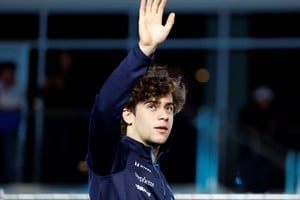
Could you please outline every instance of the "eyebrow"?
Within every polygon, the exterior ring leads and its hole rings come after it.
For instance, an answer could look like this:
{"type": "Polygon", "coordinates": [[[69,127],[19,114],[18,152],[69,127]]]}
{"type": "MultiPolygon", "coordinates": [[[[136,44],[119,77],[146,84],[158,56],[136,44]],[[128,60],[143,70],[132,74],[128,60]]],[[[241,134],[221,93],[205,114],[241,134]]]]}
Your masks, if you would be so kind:
{"type": "MultiPolygon", "coordinates": [[[[144,104],[151,103],[157,104],[161,104],[161,101],[157,100],[148,100],[144,102],[144,104]]],[[[166,104],[167,106],[172,105],[174,105],[174,102],[167,102],[166,104]]]]}

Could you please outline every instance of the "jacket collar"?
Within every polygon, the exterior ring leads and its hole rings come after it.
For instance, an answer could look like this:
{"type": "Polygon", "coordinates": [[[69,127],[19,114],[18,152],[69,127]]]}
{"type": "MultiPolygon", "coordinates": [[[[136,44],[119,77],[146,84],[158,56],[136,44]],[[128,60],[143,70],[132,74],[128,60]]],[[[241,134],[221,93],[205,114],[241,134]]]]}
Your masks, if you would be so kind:
{"type": "MultiPolygon", "coordinates": [[[[152,161],[152,155],[151,157],[152,151],[152,147],[148,146],[146,146],[142,143],[127,136],[122,136],[121,142],[124,143],[128,143],[126,144],[130,147],[129,148],[136,152],[144,158],[149,160],[152,161]]],[[[163,145],[161,145],[155,162],[157,162],[160,158],[160,157],[170,151],[169,150],[169,149],[163,145]]]]}

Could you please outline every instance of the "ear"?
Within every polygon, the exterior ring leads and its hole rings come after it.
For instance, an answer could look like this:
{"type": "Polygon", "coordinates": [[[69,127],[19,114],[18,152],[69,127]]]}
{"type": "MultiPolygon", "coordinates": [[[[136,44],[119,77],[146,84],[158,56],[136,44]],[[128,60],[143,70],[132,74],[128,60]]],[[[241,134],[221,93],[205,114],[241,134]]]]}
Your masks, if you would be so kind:
{"type": "Polygon", "coordinates": [[[129,125],[133,123],[132,122],[133,118],[132,117],[133,113],[131,112],[132,111],[126,108],[124,108],[122,112],[122,116],[124,121],[129,125]]]}

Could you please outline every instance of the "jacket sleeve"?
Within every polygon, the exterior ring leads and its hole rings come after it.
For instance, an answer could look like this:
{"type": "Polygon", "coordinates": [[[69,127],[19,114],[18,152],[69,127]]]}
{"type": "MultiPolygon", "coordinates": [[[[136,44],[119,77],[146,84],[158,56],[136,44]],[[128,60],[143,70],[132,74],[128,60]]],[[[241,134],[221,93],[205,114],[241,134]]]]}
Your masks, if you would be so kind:
{"type": "Polygon", "coordinates": [[[95,173],[99,175],[105,175],[109,173],[113,160],[113,155],[121,136],[121,129],[120,125],[121,115],[123,107],[130,96],[133,87],[138,78],[145,74],[146,70],[153,60],[153,57],[148,57],[143,54],[137,44],[133,49],[129,51],[127,55],[104,83],[98,94],[96,96],[95,102],[92,109],[89,128],[89,138],[87,162],[90,168],[95,173]]]}

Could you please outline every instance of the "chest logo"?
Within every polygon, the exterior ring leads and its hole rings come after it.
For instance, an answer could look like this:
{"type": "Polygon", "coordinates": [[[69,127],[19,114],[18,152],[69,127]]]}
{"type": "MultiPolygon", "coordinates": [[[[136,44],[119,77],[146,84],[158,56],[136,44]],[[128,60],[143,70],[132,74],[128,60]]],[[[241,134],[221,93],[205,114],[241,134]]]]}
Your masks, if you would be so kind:
{"type": "Polygon", "coordinates": [[[148,196],[149,198],[151,195],[151,193],[146,190],[143,186],[136,184],[135,184],[137,189],[141,191],[146,193],[148,196]]]}
{"type": "Polygon", "coordinates": [[[149,172],[150,174],[151,172],[152,171],[148,168],[139,163],[140,162],[135,161],[134,165],[139,168],[143,169],[149,172]]]}
{"type": "Polygon", "coordinates": [[[135,172],[135,175],[138,181],[147,185],[151,187],[154,187],[154,183],[151,181],[146,179],[148,178],[144,177],[143,177],[139,175],[135,172]]]}

